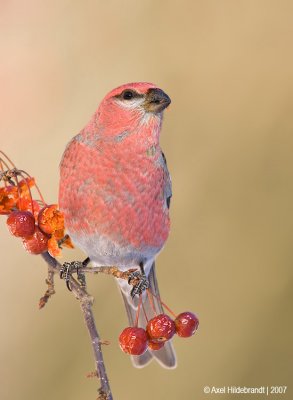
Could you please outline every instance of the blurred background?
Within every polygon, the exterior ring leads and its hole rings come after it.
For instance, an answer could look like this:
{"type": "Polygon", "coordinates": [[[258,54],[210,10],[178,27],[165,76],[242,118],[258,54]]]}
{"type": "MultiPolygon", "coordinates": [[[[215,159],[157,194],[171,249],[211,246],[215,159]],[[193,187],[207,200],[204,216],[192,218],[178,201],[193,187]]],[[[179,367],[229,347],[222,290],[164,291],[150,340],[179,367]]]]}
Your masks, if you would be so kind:
{"type": "MultiPolygon", "coordinates": [[[[200,329],[193,339],[174,339],[178,357],[178,369],[170,371],[163,370],[155,362],[142,370],[134,370],[129,359],[118,347],[118,335],[127,324],[119,294],[111,277],[89,277],[89,290],[95,297],[94,311],[101,337],[112,342],[103,350],[115,400],[141,399],[240,399],[262,398],[262,395],[204,395],[203,386],[289,386],[292,375],[292,234],[293,170],[292,166],[293,92],[293,5],[292,1],[244,0],[198,0],[164,1],[146,0],[18,1],[0,2],[1,95],[0,147],[23,169],[35,176],[47,202],[56,202],[58,194],[58,166],[66,144],[87,122],[106,93],[120,84],[135,81],[153,81],[172,97],[172,107],[166,112],[161,141],[173,179],[172,230],[168,242],[157,263],[162,299],[177,312],[191,310],[199,315],[200,329]]],[[[1,276],[0,291],[0,400],[53,399],[96,399],[97,381],[85,377],[94,367],[90,345],[78,303],[57,278],[57,293],[42,311],[38,311],[38,300],[45,291],[46,268],[41,258],[25,253],[19,240],[8,235],[3,216],[0,221],[1,276]]],[[[81,253],[68,251],[63,259],[83,258],[81,253]]],[[[273,399],[292,399],[290,386],[285,395],[271,395],[273,399]]]]}

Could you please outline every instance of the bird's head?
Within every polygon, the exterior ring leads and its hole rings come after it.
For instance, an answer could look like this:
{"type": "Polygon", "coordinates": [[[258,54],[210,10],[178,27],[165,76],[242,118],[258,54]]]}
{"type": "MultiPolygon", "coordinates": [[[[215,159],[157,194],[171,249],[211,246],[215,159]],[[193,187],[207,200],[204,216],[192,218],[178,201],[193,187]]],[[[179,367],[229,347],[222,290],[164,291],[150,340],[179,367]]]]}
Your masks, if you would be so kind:
{"type": "Polygon", "coordinates": [[[107,135],[113,136],[124,130],[128,130],[132,128],[136,129],[139,125],[151,123],[160,124],[164,109],[167,108],[171,101],[168,95],[154,84],[142,82],[131,83],[120,86],[108,93],[102,101],[96,113],[96,124],[103,130],[107,130],[107,135]]]}

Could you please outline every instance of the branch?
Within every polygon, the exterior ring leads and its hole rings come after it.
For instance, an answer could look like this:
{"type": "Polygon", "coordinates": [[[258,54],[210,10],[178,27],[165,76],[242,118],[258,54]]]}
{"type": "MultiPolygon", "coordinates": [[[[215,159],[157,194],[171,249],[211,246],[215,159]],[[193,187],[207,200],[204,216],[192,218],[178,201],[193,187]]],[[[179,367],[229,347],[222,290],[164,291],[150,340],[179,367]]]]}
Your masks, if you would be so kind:
{"type": "MultiPolygon", "coordinates": [[[[70,287],[75,297],[79,300],[80,304],[83,314],[86,326],[88,330],[90,336],[95,359],[96,373],[97,377],[100,379],[101,387],[99,390],[99,400],[113,400],[108,378],[106,372],[104,361],[101,348],[101,341],[98,332],[96,328],[95,320],[92,311],[93,299],[81,285],[70,275],[70,287]]],[[[47,252],[42,254],[43,259],[45,260],[48,265],[49,269],[54,276],[55,273],[59,273],[62,266],[55,258],[51,257],[49,253],[47,252]]]]}
{"type": "Polygon", "coordinates": [[[39,309],[43,308],[46,304],[51,296],[54,294],[55,294],[54,283],[54,277],[55,271],[51,269],[53,268],[48,267],[48,276],[45,282],[48,286],[48,288],[45,293],[43,297],[40,298],[39,305],[39,309]]]}
{"type": "Polygon", "coordinates": [[[86,267],[82,268],[82,272],[89,273],[93,273],[95,274],[102,273],[106,274],[111,275],[117,278],[125,279],[127,280],[132,272],[137,271],[137,269],[136,268],[127,270],[128,271],[122,271],[117,268],[118,267],[112,266],[92,266],[90,267],[86,267]]]}

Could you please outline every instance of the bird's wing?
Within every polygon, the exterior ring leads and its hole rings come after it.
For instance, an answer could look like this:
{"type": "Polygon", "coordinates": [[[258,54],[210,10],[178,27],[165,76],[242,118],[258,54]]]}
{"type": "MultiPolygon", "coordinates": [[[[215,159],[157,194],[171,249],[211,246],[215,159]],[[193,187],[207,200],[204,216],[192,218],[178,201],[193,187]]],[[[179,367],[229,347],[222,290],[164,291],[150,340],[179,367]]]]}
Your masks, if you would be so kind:
{"type": "Polygon", "coordinates": [[[168,170],[166,158],[163,152],[161,152],[162,161],[162,165],[164,172],[164,190],[167,206],[169,209],[170,207],[170,203],[172,195],[172,185],[171,178],[170,174],[168,170]]]}

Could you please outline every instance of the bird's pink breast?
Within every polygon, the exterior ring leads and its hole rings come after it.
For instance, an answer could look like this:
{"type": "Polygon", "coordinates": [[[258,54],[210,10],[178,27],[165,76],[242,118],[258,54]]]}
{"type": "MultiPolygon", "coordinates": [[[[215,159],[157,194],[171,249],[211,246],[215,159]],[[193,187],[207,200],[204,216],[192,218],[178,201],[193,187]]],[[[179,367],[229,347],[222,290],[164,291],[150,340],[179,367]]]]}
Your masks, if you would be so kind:
{"type": "Polygon", "coordinates": [[[168,209],[166,205],[165,187],[166,183],[166,172],[158,160],[161,155],[158,148],[156,155],[150,154],[141,149],[136,149],[127,145],[127,141],[113,143],[99,142],[89,145],[77,140],[73,140],[65,152],[61,166],[60,196],[59,196],[60,208],[64,211],[66,228],[76,236],[81,235],[103,235],[122,246],[130,245],[137,249],[149,246],[160,249],[166,240],[168,236],[170,226],[168,209]]]}

